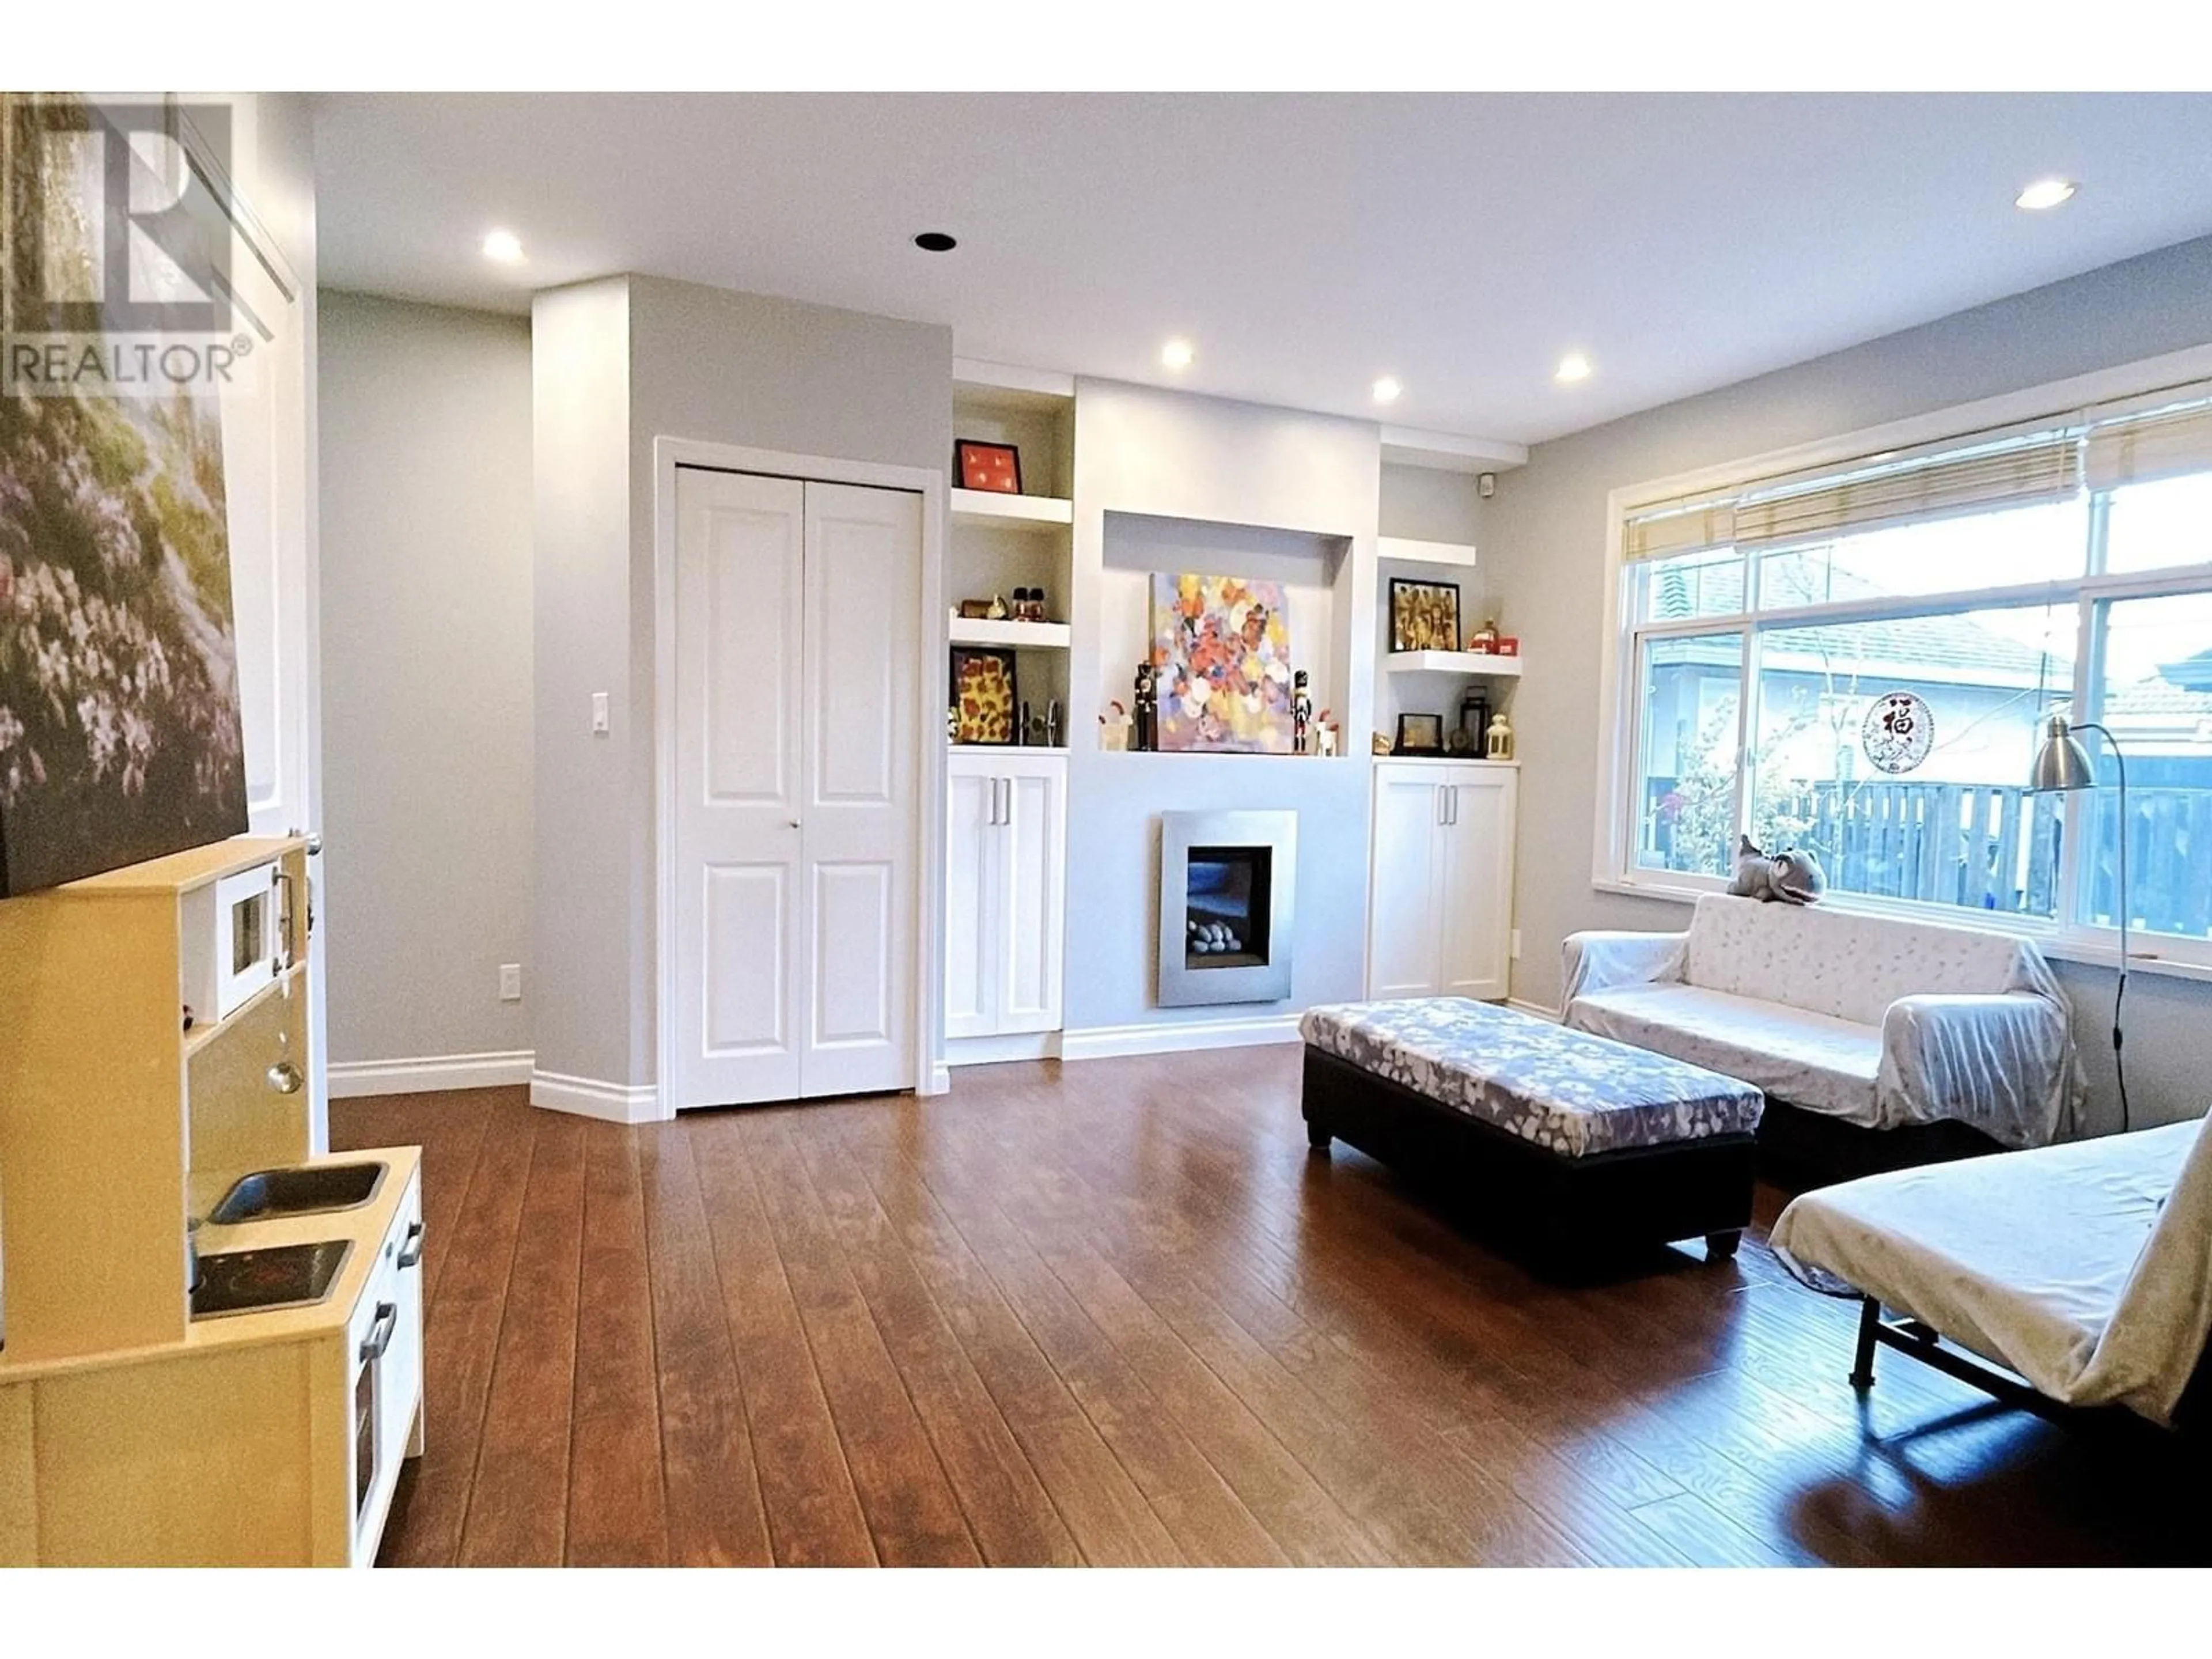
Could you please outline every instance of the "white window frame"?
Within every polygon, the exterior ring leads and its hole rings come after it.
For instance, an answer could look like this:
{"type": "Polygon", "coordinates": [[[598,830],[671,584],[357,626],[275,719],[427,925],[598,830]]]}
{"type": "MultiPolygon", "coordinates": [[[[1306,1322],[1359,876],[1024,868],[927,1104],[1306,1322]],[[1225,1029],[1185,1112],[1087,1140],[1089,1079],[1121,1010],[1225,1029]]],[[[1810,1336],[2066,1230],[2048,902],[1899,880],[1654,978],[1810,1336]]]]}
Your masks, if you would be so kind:
{"type": "MultiPolygon", "coordinates": [[[[2045,601],[2056,593],[2078,608],[2081,635],[2074,658],[2074,707],[2086,707],[2094,668],[2092,632],[2097,602],[2212,589],[2212,574],[2197,569],[2105,574],[1887,600],[1849,601],[1760,615],[1755,590],[1757,562],[1747,561],[1744,611],[1636,626],[1634,571],[1624,556],[1626,526],[1633,514],[1658,502],[1725,493],[1753,482],[2028,422],[2067,419],[2088,407],[2212,377],[2212,343],[1995,398],[1955,406],[1782,450],[1614,489],[1607,496],[1592,887],[1600,890],[1686,902],[1727,885],[1718,878],[1638,867],[1636,794],[1640,681],[1634,654],[1638,638],[1738,632],[1744,653],[1743,693],[1739,699],[1739,755],[1744,755],[1752,704],[1752,623],[1790,627],[2045,601]]],[[[2066,798],[2057,921],[1974,911],[1972,923],[2033,939],[2051,957],[2110,967],[2118,963],[2117,930],[2071,919],[2079,895],[2075,867],[2087,792],[2066,798]]],[[[2212,943],[2136,932],[2130,937],[2129,968],[2212,982],[2212,943]]],[[[1832,892],[1823,902],[1840,908],[1960,921],[1958,906],[1832,892]]]]}

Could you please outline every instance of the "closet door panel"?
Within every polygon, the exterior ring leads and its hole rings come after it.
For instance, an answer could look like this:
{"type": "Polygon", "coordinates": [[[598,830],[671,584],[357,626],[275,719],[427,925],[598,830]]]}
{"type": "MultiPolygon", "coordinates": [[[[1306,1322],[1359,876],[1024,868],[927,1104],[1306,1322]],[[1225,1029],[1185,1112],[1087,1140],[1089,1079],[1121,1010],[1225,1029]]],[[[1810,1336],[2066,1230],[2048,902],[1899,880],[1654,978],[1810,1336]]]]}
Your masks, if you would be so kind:
{"type": "Polygon", "coordinates": [[[678,472],[676,589],[676,738],[672,790],[676,871],[670,1096],[677,1108],[792,1097],[800,1086],[798,995],[805,930],[800,915],[800,736],[793,644],[800,636],[804,597],[804,489],[798,482],[687,469],[678,472]]]}
{"type": "Polygon", "coordinates": [[[799,1091],[805,1096],[911,1088],[915,1084],[917,790],[921,507],[916,494],[811,483],[805,486],[805,586],[800,708],[805,756],[803,860],[811,914],[801,982],[807,987],[799,1091]]]}

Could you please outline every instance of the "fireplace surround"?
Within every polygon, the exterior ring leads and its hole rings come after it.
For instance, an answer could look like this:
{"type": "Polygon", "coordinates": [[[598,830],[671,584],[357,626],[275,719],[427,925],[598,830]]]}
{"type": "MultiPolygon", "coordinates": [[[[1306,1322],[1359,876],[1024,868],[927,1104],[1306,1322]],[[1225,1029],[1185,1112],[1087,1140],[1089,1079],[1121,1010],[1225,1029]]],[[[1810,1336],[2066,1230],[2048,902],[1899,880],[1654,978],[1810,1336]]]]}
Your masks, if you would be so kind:
{"type": "Polygon", "coordinates": [[[1280,1001],[1291,997],[1297,857],[1297,813],[1288,811],[1225,811],[1161,814],[1158,1000],[1161,1006],[1280,1001]]]}

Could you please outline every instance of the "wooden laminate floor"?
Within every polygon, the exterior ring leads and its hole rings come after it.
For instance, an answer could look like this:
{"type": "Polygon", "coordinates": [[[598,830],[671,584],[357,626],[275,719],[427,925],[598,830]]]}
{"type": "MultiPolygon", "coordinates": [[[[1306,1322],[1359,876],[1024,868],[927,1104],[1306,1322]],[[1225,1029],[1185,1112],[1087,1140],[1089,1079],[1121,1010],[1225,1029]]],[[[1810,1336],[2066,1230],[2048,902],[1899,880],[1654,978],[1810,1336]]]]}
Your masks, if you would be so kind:
{"type": "Polygon", "coordinates": [[[883,1098],[702,1114],[633,1130],[529,1109],[520,1089],[337,1102],[333,1141],[425,1146],[428,1454],[404,1477],[381,1553],[386,1564],[1212,1563],[1679,1564],[2138,1563],[2212,1560],[2200,1480],[2155,1437],[2089,1437],[2051,1428],[1889,1355],[1865,1414],[1844,1382],[1854,1312],[1796,1286],[1756,1238],[1729,1265],[1668,1251],[1655,1271],[1590,1287],[1553,1286],[1492,1254],[1374,1163],[1340,1146],[1330,1160],[1309,1158],[1297,1105],[1299,1050],[1291,1046],[1133,1060],[967,1070],[944,1099],[883,1098]]]}

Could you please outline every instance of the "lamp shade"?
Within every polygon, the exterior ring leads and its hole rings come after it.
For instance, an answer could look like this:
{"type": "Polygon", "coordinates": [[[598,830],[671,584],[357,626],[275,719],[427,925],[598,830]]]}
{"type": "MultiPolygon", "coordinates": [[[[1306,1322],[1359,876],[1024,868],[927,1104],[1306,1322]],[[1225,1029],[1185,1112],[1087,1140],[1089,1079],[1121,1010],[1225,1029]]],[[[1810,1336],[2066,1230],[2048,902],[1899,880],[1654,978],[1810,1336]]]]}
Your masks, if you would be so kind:
{"type": "Polygon", "coordinates": [[[2071,791],[2094,787],[2096,781],[2094,769],[2083,745],[2074,737],[2065,715],[2054,714],[2049,718],[2044,738],[2035,756],[2027,787],[2031,793],[2071,791]]]}

